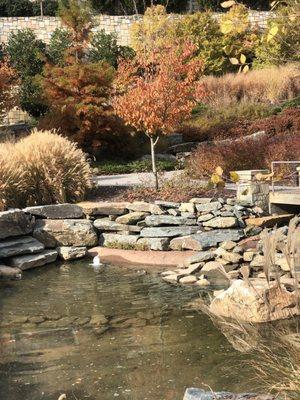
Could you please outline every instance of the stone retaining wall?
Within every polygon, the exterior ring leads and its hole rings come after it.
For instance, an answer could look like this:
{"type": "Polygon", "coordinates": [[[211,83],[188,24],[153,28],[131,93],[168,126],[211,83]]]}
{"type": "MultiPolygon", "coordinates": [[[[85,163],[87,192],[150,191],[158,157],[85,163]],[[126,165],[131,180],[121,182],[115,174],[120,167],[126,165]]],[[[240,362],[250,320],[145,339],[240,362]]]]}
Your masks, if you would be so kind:
{"type": "MultiPolygon", "coordinates": [[[[10,34],[20,29],[28,28],[33,30],[36,34],[38,38],[48,43],[54,30],[62,25],[58,17],[10,17],[6,18],[0,18],[0,43],[7,43],[10,34]]],[[[119,45],[130,45],[130,29],[133,22],[141,18],[141,16],[119,16],[99,15],[95,17],[97,25],[94,29],[95,31],[103,29],[108,33],[116,32],[118,38],[119,45]]],[[[272,12],[267,12],[251,11],[249,17],[250,21],[254,24],[257,24],[262,27],[265,27],[268,19],[272,16],[272,12]]],[[[218,18],[223,14],[215,13],[215,17],[218,18]]]]}
{"type": "Polygon", "coordinates": [[[152,204],[143,202],[125,203],[91,203],[87,202],[76,205],[66,204],[30,207],[23,210],[15,209],[0,213],[0,275],[9,274],[19,276],[22,270],[36,267],[53,262],[58,258],[65,260],[71,260],[86,256],[87,249],[99,245],[112,248],[147,250],[201,250],[215,246],[226,240],[238,241],[248,235],[253,234],[253,229],[247,226],[247,219],[261,215],[264,211],[257,207],[246,207],[238,205],[233,199],[194,198],[188,203],[180,203],[158,201],[152,204]]]}

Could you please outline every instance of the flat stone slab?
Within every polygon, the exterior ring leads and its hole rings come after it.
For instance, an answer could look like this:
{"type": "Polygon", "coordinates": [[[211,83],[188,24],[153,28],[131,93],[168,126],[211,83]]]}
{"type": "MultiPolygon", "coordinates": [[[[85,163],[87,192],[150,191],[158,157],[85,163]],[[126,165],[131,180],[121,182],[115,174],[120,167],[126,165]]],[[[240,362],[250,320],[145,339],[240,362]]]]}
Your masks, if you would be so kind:
{"type": "Polygon", "coordinates": [[[184,217],[180,216],[164,215],[152,215],[146,217],[145,220],[146,225],[151,226],[149,227],[154,227],[168,225],[166,226],[173,225],[178,226],[189,225],[193,225],[197,224],[195,219],[191,219],[184,217]]]}
{"type": "Polygon", "coordinates": [[[42,253],[30,255],[24,255],[10,258],[7,263],[11,266],[19,268],[21,270],[25,270],[38,267],[56,261],[58,253],[56,250],[44,250],[42,253]]]}
{"type": "Polygon", "coordinates": [[[44,245],[40,242],[34,238],[30,236],[22,236],[24,237],[6,239],[0,242],[0,258],[4,258],[21,255],[26,254],[32,254],[37,253],[44,250],[44,245]]]}
{"type": "Polygon", "coordinates": [[[151,227],[142,229],[141,234],[142,237],[173,237],[191,235],[198,231],[200,227],[196,226],[176,226],[172,227],[151,227]]]}
{"type": "Polygon", "coordinates": [[[80,206],[85,214],[88,215],[122,215],[126,213],[129,205],[129,203],[125,202],[82,202],[77,204],[80,206]]]}
{"type": "Polygon", "coordinates": [[[275,400],[275,396],[252,394],[254,393],[235,394],[227,392],[206,392],[203,390],[195,388],[187,388],[183,400],[275,400]]]}
{"type": "Polygon", "coordinates": [[[244,232],[240,229],[216,229],[210,231],[198,233],[190,236],[189,238],[186,238],[182,244],[182,248],[186,249],[197,250],[204,250],[209,248],[214,247],[223,242],[227,240],[234,241],[238,241],[244,237],[244,232]]]}
{"type": "Polygon", "coordinates": [[[26,214],[21,210],[17,209],[13,209],[8,211],[0,212],[0,239],[4,239],[10,237],[26,235],[32,232],[34,223],[34,218],[26,214]]]}
{"type": "Polygon", "coordinates": [[[29,213],[37,217],[43,218],[54,219],[75,219],[83,217],[83,212],[82,208],[77,205],[73,204],[69,204],[60,204],[48,205],[28,207],[23,210],[24,212],[29,213]]]}
{"type": "Polygon", "coordinates": [[[62,246],[75,246],[79,247],[84,246],[90,247],[95,246],[98,242],[97,234],[92,224],[92,222],[86,219],[68,219],[62,220],[42,219],[37,221],[34,229],[33,236],[38,240],[44,244],[46,248],[54,248],[62,246]]]}
{"type": "Polygon", "coordinates": [[[135,246],[140,236],[136,235],[122,235],[110,233],[104,233],[100,235],[99,240],[99,244],[106,247],[111,247],[118,248],[127,247],[131,248],[135,246]]]}
{"type": "Polygon", "coordinates": [[[94,221],[94,227],[101,232],[106,231],[111,232],[118,231],[131,232],[135,232],[139,233],[140,232],[142,228],[140,226],[132,225],[124,225],[123,223],[119,223],[115,221],[112,221],[108,218],[99,218],[94,221]]]}

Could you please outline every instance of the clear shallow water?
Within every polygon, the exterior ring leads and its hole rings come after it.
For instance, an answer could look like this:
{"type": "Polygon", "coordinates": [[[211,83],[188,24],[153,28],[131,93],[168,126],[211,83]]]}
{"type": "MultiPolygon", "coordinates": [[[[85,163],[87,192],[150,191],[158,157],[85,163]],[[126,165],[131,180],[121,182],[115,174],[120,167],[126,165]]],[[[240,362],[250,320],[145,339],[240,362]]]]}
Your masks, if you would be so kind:
{"type": "Polygon", "coordinates": [[[246,357],[234,349],[206,315],[187,310],[184,305],[200,295],[196,289],[170,286],[157,277],[115,267],[95,271],[86,262],[82,262],[46,267],[27,272],[22,281],[0,283],[0,316],[1,320],[0,337],[0,400],[57,400],[60,394],[66,393],[68,399],[81,400],[85,399],[100,400],[124,399],[143,400],[181,400],[186,387],[192,386],[203,387],[207,385],[215,390],[245,391],[253,388],[252,376],[245,363],[246,357]],[[107,326],[95,327],[89,318],[103,314],[111,321],[107,326]]]}

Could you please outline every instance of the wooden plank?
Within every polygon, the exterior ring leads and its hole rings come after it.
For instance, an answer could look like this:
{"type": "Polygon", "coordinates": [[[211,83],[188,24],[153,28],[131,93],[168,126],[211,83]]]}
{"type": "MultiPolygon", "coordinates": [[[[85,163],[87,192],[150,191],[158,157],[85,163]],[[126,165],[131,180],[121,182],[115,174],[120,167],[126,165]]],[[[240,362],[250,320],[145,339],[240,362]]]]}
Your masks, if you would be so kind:
{"type": "Polygon", "coordinates": [[[271,192],[269,198],[270,203],[275,204],[297,205],[299,205],[300,207],[300,191],[296,190],[289,190],[289,191],[271,192]]]}

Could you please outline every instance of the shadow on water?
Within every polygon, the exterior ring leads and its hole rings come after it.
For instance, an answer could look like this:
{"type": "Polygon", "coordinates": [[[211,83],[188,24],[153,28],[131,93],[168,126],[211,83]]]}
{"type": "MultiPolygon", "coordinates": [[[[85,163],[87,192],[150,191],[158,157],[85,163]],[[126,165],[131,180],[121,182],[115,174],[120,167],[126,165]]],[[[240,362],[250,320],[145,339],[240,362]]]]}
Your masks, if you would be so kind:
{"type": "Polygon", "coordinates": [[[248,356],[235,350],[207,316],[185,308],[186,304],[199,296],[199,290],[190,287],[186,288],[170,286],[157,277],[115,267],[103,268],[96,272],[87,262],[80,262],[47,267],[27,272],[23,280],[9,283],[0,282],[1,326],[0,331],[0,398],[11,400],[56,400],[61,393],[66,393],[69,399],[110,400],[114,398],[136,400],[181,400],[186,387],[207,385],[215,390],[245,391],[253,389],[253,373],[247,368],[241,368],[248,356]]]}

